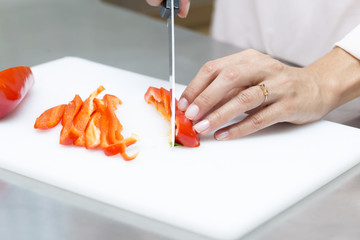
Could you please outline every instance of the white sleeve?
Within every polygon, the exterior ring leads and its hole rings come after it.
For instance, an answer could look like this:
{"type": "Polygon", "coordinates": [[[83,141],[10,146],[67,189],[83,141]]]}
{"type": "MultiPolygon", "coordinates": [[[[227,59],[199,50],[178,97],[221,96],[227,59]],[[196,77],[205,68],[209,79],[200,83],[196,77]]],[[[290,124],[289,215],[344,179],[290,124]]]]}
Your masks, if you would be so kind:
{"type": "Polygon", "coordinates": [[[359,24],[339,42],[335,43],[335,46],[337,46],[343,49],[355,57],[360,60],[360,24],[359,24]]]}

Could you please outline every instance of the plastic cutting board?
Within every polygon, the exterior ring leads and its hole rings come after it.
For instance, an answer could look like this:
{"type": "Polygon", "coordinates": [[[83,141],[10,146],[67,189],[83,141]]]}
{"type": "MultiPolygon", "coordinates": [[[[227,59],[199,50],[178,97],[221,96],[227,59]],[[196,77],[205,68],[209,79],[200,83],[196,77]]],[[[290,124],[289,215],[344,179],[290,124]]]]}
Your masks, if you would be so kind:
{"type": "MultiPolygon", "coordinates": [[[[143,99],[144,94],[149,86],[167,86],[168,82],[74,57],[67,57],[50,62],[32,68],[36,83],[25,100],[15,112],[0,122],[0,167],[85,196],[188,230],[217,239],[234,239],[240,237],[290,206],[360,162],[360,129],[324,121],[302,126],[295,126],[288,124],[277,125],[245,138],[224,142],[215,141],[211,136],[202,137],[200,148],[190,149],[178,147],[170,151],[167,134],[169,128],[168,123],[149,105],[143,99]],[[124,137],[136,132],[141,141],[129,151],[140,151],[138,157],[130,162],[125,162],[120,156],[106,157],[101,150],[88,150],[73,146],[63,146],[59,144],[60,126],[50,130],[42,131],[33,129],[34,120],[45,110],[56,105],[71,101],[75,94],[79,94],[84,99],[100,85],[104,85],[106,93],[118,96],[123,102],[117,111],[117,115],[124,127],[124,137]]],[[[177,93],[180,94],[185,87],[177,84],[177,93]]]]}

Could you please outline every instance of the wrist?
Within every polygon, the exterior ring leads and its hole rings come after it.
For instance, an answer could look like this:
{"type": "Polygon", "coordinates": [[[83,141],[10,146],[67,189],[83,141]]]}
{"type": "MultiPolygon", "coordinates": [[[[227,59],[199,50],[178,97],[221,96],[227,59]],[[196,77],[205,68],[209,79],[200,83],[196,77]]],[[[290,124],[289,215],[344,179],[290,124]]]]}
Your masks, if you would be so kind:
{"type": "Polygon", "coordinates": [[[336,108],[355,98],[360,96],[360,61],[356,58],[341,48],[335,47],[331,52],[305,68],[305,70],[309,71],[316,76],[316,80],[320,86],[325,104],[327,104],[331,110],[336,108]]]}

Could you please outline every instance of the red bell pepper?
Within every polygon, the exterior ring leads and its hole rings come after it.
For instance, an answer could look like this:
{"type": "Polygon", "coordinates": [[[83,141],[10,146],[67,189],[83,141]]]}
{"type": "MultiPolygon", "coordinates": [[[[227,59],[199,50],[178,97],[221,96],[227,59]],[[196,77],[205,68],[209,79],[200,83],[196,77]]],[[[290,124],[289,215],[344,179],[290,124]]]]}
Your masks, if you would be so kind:
{"type": "Polygon", "coordinates": [[[117,105],[121,104],[122,102],[116,97],[112,95],[105,95],[104,97],[104,101],[107,107],[105,111],[105,115],[107,118],[109,122],[109,126],[108,139],[111,143],[115,143],[118,141],[123,140],[123,138],[120,132],[124,129],[123,128],[115,113],[115,110],[117,110],[117,105]]]}
{"type": "MultiPolygon", "coordinates": [[[[194,129],[193,130],[193,125],[191,121],[186,117],[184,112],[180,111],[177,107],[177,100],[176,100],[175,123],[175,142],[184,146],[189,147],[199,147],[200,143],[199,139],[194,129]]],[[[159,89],[154,87],[149,87],[144,97],[146,102],[155,106],[155,107],[168,122],[170,122],[171,114],[171,98],[172,92],[162,88],[159,89]]]]}
{"type": "Polygon", "coordinates": [[[106,94],[103,99],[103,103],[98,101],[96,105],[99,105],[102,112],[102,116],[100,120],[100,128],[101,136],[100,145],[103,149],[105,154],[109,156],[121,154],[124,159],[128,161],[135,159],[138,153],[137,153],[132,156],[127,155],[125,148],[133,144],[138,141],[136,134],[128,138],[124,139],[121,133],[123,128],[115,113],[118,104],[122,104],[121,103],[120,99],[112,95],[106,94]],[[101,104],[105,104],[106,108],[104,110],[104,106],[101,104]]]}
{"type": "Polygon", "coordinates": [[[96,111],[96,112],[92,114],[91,118],[85,132],[85,147],[88,149],[92,149],[98,147],[100,144],[100,138],[101,134],[100,129],[100,125],[101,113],[100,111],[96,111]]]}
{"type": "Polygon", "coordinates": [[[35,127],[44,129],[55,126],[62,120],[63,127],[61,131],[60,140],[60,144],[67,145],[73,144],[80,146],[84,146],[88,149],[92,149],[101,147],[106,155],[110,156],[118,154],[121,154],[124,159],[128,161],[136,158],[137,154],[130,156],[126,153],[126,148],[138,141],[136,134],[125,139],[120,132],[124,129],[115,113],[117,105],[121,104],[120,99],[112,95],[107,94],[101,99],[97,99],[96,96],[105,89],[101,86],[95,91],[83,102],[78,94],[68,105],[61,105],[47,110],[36,120],[35,127]]]}
{"type": "Polygon", "coordinates": [[[77,136],[77,138],[74,142],[75,145],[81,146],[85,146],[85,131],[88,123],[90,119],[91,115],[95,110],[95,106],[93,101],[96,97],[96,96],[106,89],[102,86],[100,86],[84,101],[81,108],[75,118],[73,122],[73,126],[71,130],[71,134],[75,137],[77,136]]]}
{"type": "Polygon", "coordinates": [[[46,129],[55,127],[61,120],[63,117],[64,110],[66,105],[64,104],[53,107],[47,110],[43,113],[37,118],[35,123],[34,126],[35,129],[46,129]]]}
{"type": "Polygon", "coordinates": [[[68,104],[65,107],[62,121],[62,125],[63,127],[60,134],[60,144],[65,145],[71,145],[76,140],[77,136],[73,136],[71,133],[71,130],[73,126],[73,121],[76,115],[79,111],[83,103],[82,99],[79,95],[75,95],[74,99],[68,104]]]}
{"type": "Polygon", "coordinates": [[[16,108],[23,99],[29,90],[34,84],[34,80],[32,72],[29,67],[19,66],[21,67],[16,67],[7,69],[0,72],[0,119],[4,117],[16,108]]]}
{"type": "Polygon", "coordinates": [[[186,117],[184,112],[179,110],[180,109],[176,109],[175,124],[175,138],[176,142],[182,145],[189,147],[196,147],[200,146],[200,142],[198,137],[194,129],[193,128],[193,124],[191,120],[190,120],[186,117]]]}
{"type": "Polygon", "coordinates": [[[138,153],[133,154],[135,155],[130,156],[125,152],[126,148],[135,143],[138,141],[138,137],[136,135],[132,135],[132,136],[117,142],[110,145],[104,148],[104,151],[107,156],[110,156],[115,155],[120,153],[125,160],[128,161],[135,159],[137,157],[138,153]]]}

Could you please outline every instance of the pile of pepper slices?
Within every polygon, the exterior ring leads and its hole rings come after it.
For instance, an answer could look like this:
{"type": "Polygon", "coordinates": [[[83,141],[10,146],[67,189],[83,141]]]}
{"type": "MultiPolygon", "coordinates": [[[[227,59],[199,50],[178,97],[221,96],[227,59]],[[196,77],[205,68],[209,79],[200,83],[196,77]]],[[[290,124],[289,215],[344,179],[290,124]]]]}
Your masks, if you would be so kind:
{"type": "Polygon", "coordinates": [[[47,129],[55,127],[61,120],[62,128],[60,135],[60,144],[67,145],[75,145],[83,147],[87,149],[102,148],[104,152],[107,156],[112,156],[120,153],[125,160],[131,160],[137,157],[137,153],[131,156],[127,155],[125,149],[139,140],[135,134],[125,139],[121,133],[123,128],[115,113],[117,105],[121,104],[121,100],[115,96],[107,94],[101,99],[96,98],[98,94],[105,90],[103,86],[99,86],[84,102],[79,95],[75,95],[74,99],[69,103],[56,106],[47,110],[38,117],[33,128],[40,129],[47,129]]]}
{"type": "MultiPolygon", "coordinates": [[[[75,145],[83,147],[87,149],[102,148],[106,155],[111,156],[119,154],[126,160],[131,160],[137,157],[137,153],[131,156],[126,154],[126,148],[138,141],[138,137],[134,134],[130,137],[124,138],[121,133],[123,128],[115,113],[117,105],[121,104],[121,100],[115,96],[107,94],[101,99],[96,98],[101,92],[105,90],[103,86],[99,86],[84,102],[78,94],[67,104],[62,104],[49,109],[40,115],[36,120],[33,128],[40,129],[47,129],[55,127],[61,122],[62,128],[60,135],[60,144],[65,145],[75,145]]],[[[20,66],[8,69],[0,72],[0,119],[11,113],[18,106],[34,83],[33,73],[29,67],[20,66]]],[[[201,144],[190,120],[186,118],[184,113],[177,108],[177,100],[176,100],[175,123],[175,138],[176,144],[182,145],[188,147],[197,147],[201,144]]],[[[146,102],[154,106],[159,113],[170,123],[171,110],[170,103],[172,92],[162,88],[149,87],[144,96],[146,102]]]]}
{"type": "MultiPolygon", "coordinates": [[[[95,91],[83,102],[79,95],[75,95],[74,99],[68,104],[64,104],[56,106],[47,110],[38,117],[33,128],[40,129],[47,129],[52,128],[58,125],[61,120],[62,127],[60,135],[60,144],[67,145],[75,145],[83,147],[87,149],[102,148],[107,156],[112,156],[120,153],[125,160],[131,160],[137,157],[137,153],[131,156],[126,154],[126,148],[138,141],[137,136],[133,134],[131,137],[124,138],[121,133],[123,128],[115,113],[117,105],[121,104],[121,100],[115,96],[107,94],[101,99],[96,98],[101,92],[105,90],[103,86],[101,86],[95,91]]],[[[194,129],[191,121],[185,117],[185,114],[176,107],[175,121],[176,127],[175,139],[178,144],[188,147],[198,147],[200,144],[199,139],[194,129]]],[[[170,101],[172,92],[162,88],[149,87],[144,97],[146,102],[153,105],[160,114],[168,121],[170,121],[171,112],[170,105],[170,101]]]]}

